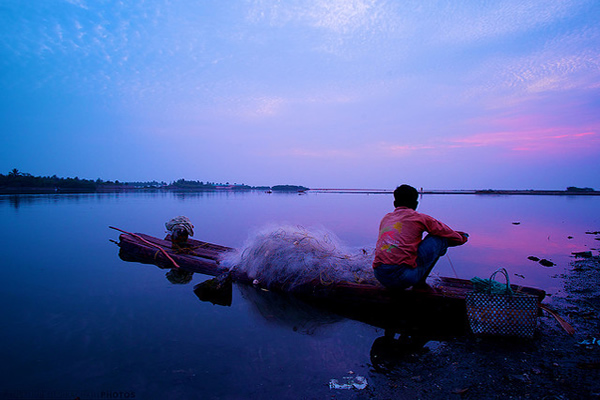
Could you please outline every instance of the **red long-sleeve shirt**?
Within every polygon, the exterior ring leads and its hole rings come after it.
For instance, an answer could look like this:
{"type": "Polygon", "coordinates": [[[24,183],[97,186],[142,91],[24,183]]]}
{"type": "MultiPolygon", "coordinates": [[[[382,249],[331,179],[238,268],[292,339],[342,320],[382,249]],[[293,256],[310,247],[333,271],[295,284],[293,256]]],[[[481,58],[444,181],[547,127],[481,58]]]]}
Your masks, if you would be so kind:
{"type": "Polygon", "coordinates": [[[459,245],[465,243],[467,239],[446,225],[427,215],[406,207],[398,207],[392,212],[385,215],[382,220],[380,225],[379,236],[377,241],[373,266],[376,267],[381,264],[391,264],[395,265],[406,264],[414,268],[416,267],[417,250],[423,236],[424,232],[449,239],[453,245],[459,245]]]}

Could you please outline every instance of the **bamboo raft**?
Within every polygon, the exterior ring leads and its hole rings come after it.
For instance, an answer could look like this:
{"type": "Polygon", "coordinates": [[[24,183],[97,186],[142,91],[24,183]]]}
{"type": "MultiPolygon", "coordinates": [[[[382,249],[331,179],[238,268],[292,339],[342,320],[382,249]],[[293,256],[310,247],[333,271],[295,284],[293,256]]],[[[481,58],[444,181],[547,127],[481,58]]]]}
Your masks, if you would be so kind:
{"type": "MultiPolygon", "coordinates": [[[[473,283],[469,280],[438,276],[432,284],[434,291],[413,289],[401,291],[391,291],[379,284],[343,282],[333,283],[314,282],[295,289],[292,295],[311,304],[343,316],[397,332],[410,327],[436,333],[436,337],[446,332],[450,335],[464,331],[467,320],[465,300],[466,294],[473,290],[473,283]]],[[[152,264],[165,269],[178,269],[217,277],[225,275],[235,283],[257,286],[258,289],[280,292],[284,295],[289,295],[283,287],[262,288],[248,276],[242,272],[231,270],[219,263],[223,254],[234,249],[228,247],[191,239],[183,248],[171,242],[170,235],[163,239],[140,233],[129,233],[113,227],[123,233],[119,236],[120,258],[126,261],[152,264]]],[[[511,284],[513,292],[530,294],[536,296],[540,305],[546,294],[544,290],[511,284]]]]}

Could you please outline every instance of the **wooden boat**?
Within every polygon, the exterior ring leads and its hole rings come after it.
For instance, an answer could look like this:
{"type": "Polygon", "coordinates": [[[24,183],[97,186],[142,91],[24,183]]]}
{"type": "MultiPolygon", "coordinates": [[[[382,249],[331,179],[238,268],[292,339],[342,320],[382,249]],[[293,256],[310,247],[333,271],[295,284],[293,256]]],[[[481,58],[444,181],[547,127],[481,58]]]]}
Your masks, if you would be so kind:
{"type": "MultiPolygon", "coordinates": [[[[418,330],[451,335],[464,331],[467,324],[465,298],[467,293],[474,289],[471,281],[457,278],[442,277],[434,279],[434,291],[412,289],[401,291],[391,291],[379,284],[344,282],[327,284],[322,282],[312,282],[294,290],[293,296],[318,307],[323,308],[340,315],[397,332],[413,327],[418,330]]],[[[161,268],[177,269],[214,276],[225,276],[233,282],[256,286],[258,290],[267,290],[289,295],[284,287],[261,287],[243,272],[231,271],[220,263],[224,253],[234,249],[228,247],[191,239],[182,247],[171,242],[169,234],[164,240],[140,233],[129,233],[113,227],[122,232],[119,239],[120,258],[129,261],[155,265],[161,268]]],[[[540,305],[545,296],[545,291],[540,289],[515,285],[511,285],[515,293],[524,293],[536,296],[540,305]]],[[[199,293],[195,293],[203,300],[199,293]]]]}

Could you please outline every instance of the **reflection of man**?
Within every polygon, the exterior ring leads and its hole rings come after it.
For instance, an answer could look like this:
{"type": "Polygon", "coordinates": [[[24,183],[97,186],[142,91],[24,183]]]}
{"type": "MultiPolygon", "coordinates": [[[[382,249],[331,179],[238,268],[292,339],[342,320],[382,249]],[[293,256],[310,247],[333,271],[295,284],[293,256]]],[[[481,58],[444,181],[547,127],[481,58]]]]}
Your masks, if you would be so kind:
{"type": "Polygon", "coordinates": [[[409,335],[402,332],[396,340],[393,333],[389,333],[386,329],[385,335],[376,339],[373,343],[370,352],[371,363],[375,370],[383,372],[387,372],[395,367],[399,364],[408,356],[425,352],[430,349],[424,347],[430,339],[416,335],[409,335]]]}
{"type": "Polygon", "coordinates": [[[416,189],[408,185],[400,185],[394,192],[394,211],[385,215],[381,222],[373,266],[376,278],[385,286],[389,288],[400,289],[411,287],[426,287],[426,279],[440,256],[444,255],[448,247],[461,245],[467,242],[468,237],[466,233],[455,231],[446,225],[429,216],[415,211],[418,204],[418,193],[416,189]],[[422,240],[423,232],[428,232],[426,238],[422,240]]]}

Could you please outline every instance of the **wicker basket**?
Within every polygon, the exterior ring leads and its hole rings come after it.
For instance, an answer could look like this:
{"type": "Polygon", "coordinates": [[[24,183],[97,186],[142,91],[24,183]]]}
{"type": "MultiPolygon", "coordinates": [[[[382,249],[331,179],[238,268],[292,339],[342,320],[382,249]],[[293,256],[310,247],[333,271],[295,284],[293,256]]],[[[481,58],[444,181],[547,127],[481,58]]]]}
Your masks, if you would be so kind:
{"type": "Polygon", "coordinates": [[[538,298],[532,295],[517,293],[513,293],[510,287],[508,274],[505,269],[501,269],[491,274],[490,283],[499,271],[506,277],[506,288],[504,293],[478,292],[474,291],[467,294],[466,299],[467,314],[470,327],[473,333],[477,335],[515,336],[528,338],[532,337],[537,326],[538,310],[538,298]]]}

